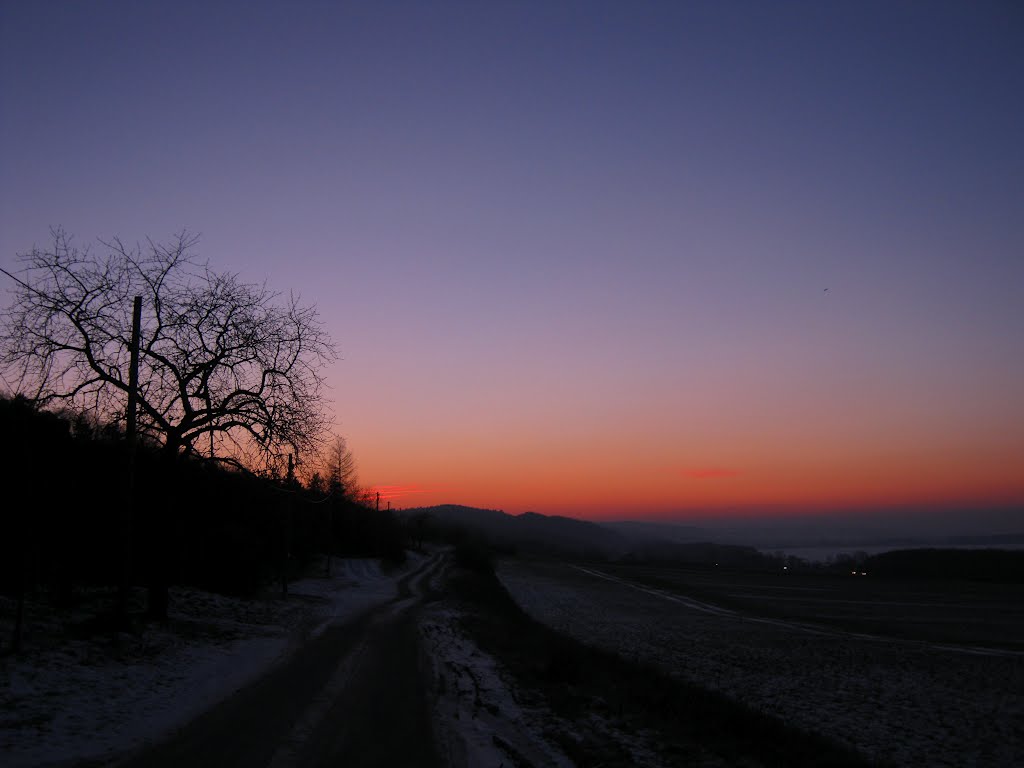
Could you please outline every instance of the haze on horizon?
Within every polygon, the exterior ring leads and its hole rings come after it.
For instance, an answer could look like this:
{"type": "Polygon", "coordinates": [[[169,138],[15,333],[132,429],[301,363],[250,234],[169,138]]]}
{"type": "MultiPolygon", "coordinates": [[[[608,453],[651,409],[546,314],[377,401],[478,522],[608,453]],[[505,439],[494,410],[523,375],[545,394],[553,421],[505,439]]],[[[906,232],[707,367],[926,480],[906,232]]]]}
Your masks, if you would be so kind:
{"type": "Polygon", "coordinates": [[[7,3],[0,7],[0,264],[5,270],[59,225],[85,245],[99,237],[162,240],[183,229],[202,234],[199,251],[215,267],[316,303],[342,355],[329,373],[337,427],[355,452],[362,482],[399,507],[446,503],[602,519],[907,510],[997,510],[1004,520],[1024,522],[1024,47],[1024,12],[1016,3],[616,3],[272,3],[112,2],[7,3]]]}

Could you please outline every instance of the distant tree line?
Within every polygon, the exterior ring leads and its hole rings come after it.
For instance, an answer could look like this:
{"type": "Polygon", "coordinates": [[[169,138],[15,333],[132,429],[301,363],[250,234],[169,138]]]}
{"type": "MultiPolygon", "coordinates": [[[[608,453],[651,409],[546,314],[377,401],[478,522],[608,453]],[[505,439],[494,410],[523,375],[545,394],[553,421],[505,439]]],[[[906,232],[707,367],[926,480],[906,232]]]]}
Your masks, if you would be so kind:
{"type": "MultiPolygon", "coordinates": [[[[157,445],[142,444],[137,448],[132,524],[129,568],[132,584],[145,585],[156,579],[236,595],[251,594],[272,582],[286,582],[306,569],[315,556],[327,554],[402,559],[406,530],[392,515],[372,509],[355,494],[317,473],[304,483],[295,478],[261,476],[183,456],[169,463],[157,445]]],[[[0,476],[7,500],[0,514],[0,592],[13,598],[35,593],[58,607],[74,604],[77,589],[117,585],[119,578],[122,497],[119,493],[128,446],[118,425],[99,424],[83,414],[57,413],[38,408],[25,397],[0,398],[0,476]]]]}
{"type": "Polygon", "coordinates": [[[889,551],[866,557],[861,566],[862,570],[872,575],[899,578],[952,579],[1005,583],[1024,583],[1024,551],[988,548],[980,549],[946,548],[919,548],[889,551]]]}
{"type": "Polygon", "coordinates": [[[569,560],[584,560],[656,565],[700,571],[727,571],[755,573],[808,573],[839,578],[867,575],[878,578],[952,579],[1024,584],[1024,550],[943,548],[895,550],[873,555],[860,551],[837,554],[825,562],[811,561],[781,551],[766,552],[751,546],[705,542],[681,542],[654,538],[628,539],[591,522],[535,514],[509,515],[499,511],[448,505],[403,510],[412,546],[422,546],[423,541],[434,541],[455,547],[457,557],[466,565],[479,569],[486,560],[498,556],[551,557],[569,560]]]}

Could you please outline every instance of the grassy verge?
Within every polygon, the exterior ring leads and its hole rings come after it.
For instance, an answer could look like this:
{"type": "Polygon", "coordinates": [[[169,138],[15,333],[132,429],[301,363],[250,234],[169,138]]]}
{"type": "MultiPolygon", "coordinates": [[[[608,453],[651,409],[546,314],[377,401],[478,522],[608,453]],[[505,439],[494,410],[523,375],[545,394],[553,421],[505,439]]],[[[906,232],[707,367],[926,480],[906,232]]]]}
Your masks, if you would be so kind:
{"type": "Polygon", "coordinates": [[[539,693],[555,715],[578,726],[572,736],[549,733],[579,766],[629,766],[635,763],[625,748],[592,724],[608,721],[624,733],[645,733],[657,745],[661,760],[670,765],[783,766],[792,768],[830,766],[855,768],[874,765],[858,753],[823,737],[788,725],[779,719],[692,684],[677,680],[652,667],[632,662],[568,638],[531,619],[519,609],[491,571],[458,569],[451,586],[465,608],[464,629],[481,649],[498,659],[524,689],[539,693]]]}

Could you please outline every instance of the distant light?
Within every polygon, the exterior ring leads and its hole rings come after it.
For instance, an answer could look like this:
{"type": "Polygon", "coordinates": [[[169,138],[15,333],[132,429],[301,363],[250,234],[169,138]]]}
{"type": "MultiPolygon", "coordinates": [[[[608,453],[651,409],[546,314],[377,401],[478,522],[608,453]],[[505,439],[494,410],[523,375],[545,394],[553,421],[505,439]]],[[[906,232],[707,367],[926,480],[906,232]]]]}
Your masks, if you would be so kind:
{"type": "Polygon", "coordinates": [[[783,570],[788,570],[788,566],[783,566],[783,570]]]}
{"type": "Polygon", "coordinates": [[[857,571],[851,571],[851,574],[854,575],[858,575],[857,571]]]}

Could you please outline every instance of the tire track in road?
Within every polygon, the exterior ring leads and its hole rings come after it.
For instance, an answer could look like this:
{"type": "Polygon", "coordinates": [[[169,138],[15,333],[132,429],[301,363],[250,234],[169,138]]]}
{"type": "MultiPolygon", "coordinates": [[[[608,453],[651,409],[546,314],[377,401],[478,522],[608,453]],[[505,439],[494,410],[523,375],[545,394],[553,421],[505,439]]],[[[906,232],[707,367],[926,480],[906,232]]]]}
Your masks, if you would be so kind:
{"type": "Polygon", "coordinates": [[[411,612],[430,594],[432,577],[447,564],[443,555],[437,554],[417,570],[403,577],[398,583],[399,597],[379,610],[356,648],[347,655],[318,696],[311,700],[306,710],[268,764],[268,768],[291,768],[332,764],[351,766],[433,765],[429,714],[426,709],[419,663],[416,618],[411,612]],[[410,726],[389,734],[387,724],[404,723],[410,726]],[[416,746],[414,755],[408,754],[410,742],[416,746]]]}

